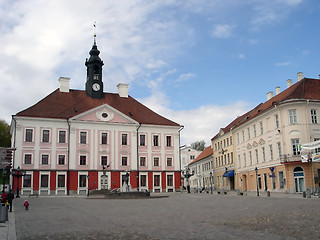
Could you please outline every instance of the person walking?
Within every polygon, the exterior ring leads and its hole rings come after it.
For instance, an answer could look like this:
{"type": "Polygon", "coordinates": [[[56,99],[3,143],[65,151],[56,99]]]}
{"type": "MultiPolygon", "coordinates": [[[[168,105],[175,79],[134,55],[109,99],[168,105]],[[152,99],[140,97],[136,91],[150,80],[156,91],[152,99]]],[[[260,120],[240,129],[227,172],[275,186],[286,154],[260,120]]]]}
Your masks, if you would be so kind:
{"type": "Polygon", "coordinates": [[[12,206],[14,197],[14,193],[13,195],[12,191],[11,189],[7,195],[7,199],[9,204],[9,211],[12,212],[12,206]]]}
{"type": "Polygon", "coordinates": [[[29,204],[29,203],[26,199],[24,203],[25,210],[28,210],[29,204]]]}

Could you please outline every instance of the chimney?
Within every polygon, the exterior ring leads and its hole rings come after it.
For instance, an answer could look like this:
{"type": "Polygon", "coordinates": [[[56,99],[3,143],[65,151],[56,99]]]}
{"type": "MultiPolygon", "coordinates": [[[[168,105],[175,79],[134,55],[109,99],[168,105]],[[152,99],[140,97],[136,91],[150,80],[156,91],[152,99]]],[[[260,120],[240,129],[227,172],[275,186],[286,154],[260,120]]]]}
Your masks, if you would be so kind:
{"type": "Polygon", "coordinates": [[[280,92],[280,87],[278,85],[275,89],[275,93],[277,96],[280,92]]]}
{"type": "Polygon", "coordinates": [[[116,86],[118,87],[118,92],[120,97],[128,98],[128,88],[129,84],[120,83],[116,86]]]}
{"type": "Polygon", "coordinates": [[[292,85],[292,79],[288,79],[287,82],[287,88],[291,87],[292,85]]]}
{"type": "Polygon", "coordinates": [[[298,81],[301,81],[304,77],[303,76],[303,72],[298,72],[297,75],[298,81]]]}
{"type": "Polygon", "coordinates": [[[68,93],[69,91],[69,84],[70,78],[64,77],[60,77],[58,81],[59,81],[59,86],[60,92],[63,92],[68,93]]]}
{"type": "Polygon", "coordinates": [[[270,100],[273,96],[273,92],[271,91],[267,93],[267,100],[270,100]]]}

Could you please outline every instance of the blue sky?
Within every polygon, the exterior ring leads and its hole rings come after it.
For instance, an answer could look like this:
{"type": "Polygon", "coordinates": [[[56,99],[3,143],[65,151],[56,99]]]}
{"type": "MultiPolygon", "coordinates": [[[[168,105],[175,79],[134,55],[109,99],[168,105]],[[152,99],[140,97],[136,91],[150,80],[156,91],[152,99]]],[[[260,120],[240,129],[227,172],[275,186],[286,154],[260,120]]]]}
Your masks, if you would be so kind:
{"type": "Polygon", "coordinates": [[[286,79],[292,79],[295,84],[297,72],[303,72],[305,77],[318,78],[320,73],[319,59],[320,51],[320,1],[314,0],[212,0],[176,1],[172,0],[146,1],[99,1],[71,0],[40,1],[36,0],[22,1],[12,1],[0,0],[0,43],[2,47],[0,54],[0,79],[2,87],[0,91],[0,117],[10,123],[12,115],[32,105],[53,91],[58,87],[58,78],[62,76],[71,78],[70,88],[84,90],[86,73],[84,63],[93,42],[93,22],[97,24],[97,43],[101,57],[105,64],[103,70],[104,91],[115,92],[117,83],[129,83],[129,94],[160,114],[185,126],[180,143],[189,144],[197,140],[205,140],[208,145],[215,134],[235,118],[262,102],[266,101],[266,93],[280,86],[282,92],[286,87],[286,79]]]}

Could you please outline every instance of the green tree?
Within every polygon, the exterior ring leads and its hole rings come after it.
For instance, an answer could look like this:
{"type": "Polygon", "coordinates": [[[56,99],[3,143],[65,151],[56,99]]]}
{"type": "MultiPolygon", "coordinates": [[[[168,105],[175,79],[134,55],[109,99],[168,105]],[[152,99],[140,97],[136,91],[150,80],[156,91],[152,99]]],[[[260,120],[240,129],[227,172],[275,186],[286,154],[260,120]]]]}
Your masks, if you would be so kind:
{"type": "Polygon", "coordinates": [[[4,120],[0,120],[0,147],[11,147],[11,139],[10,128],[9,124],[7,124],[4,120]]]}
{"type": "Polygon", "coordinates": [[[205,141],[203,140],[199,141],[197,141],[193,143],[191,143],[191,148],[192,148],[199,151],[203,151],[205,148],[205,141]]]}

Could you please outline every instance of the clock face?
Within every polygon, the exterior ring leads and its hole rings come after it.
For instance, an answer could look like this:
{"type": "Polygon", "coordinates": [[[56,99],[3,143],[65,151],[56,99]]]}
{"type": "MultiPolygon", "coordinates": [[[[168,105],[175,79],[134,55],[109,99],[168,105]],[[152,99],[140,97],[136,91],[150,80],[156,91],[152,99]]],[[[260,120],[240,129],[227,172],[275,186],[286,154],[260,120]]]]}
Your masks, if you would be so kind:
{"type": "Polygon", "coordinates": [[[97,83],[95,83],[92,85],[92,89],[95,91],[99,91],[100,89],[100,85],[97,83]]]}

